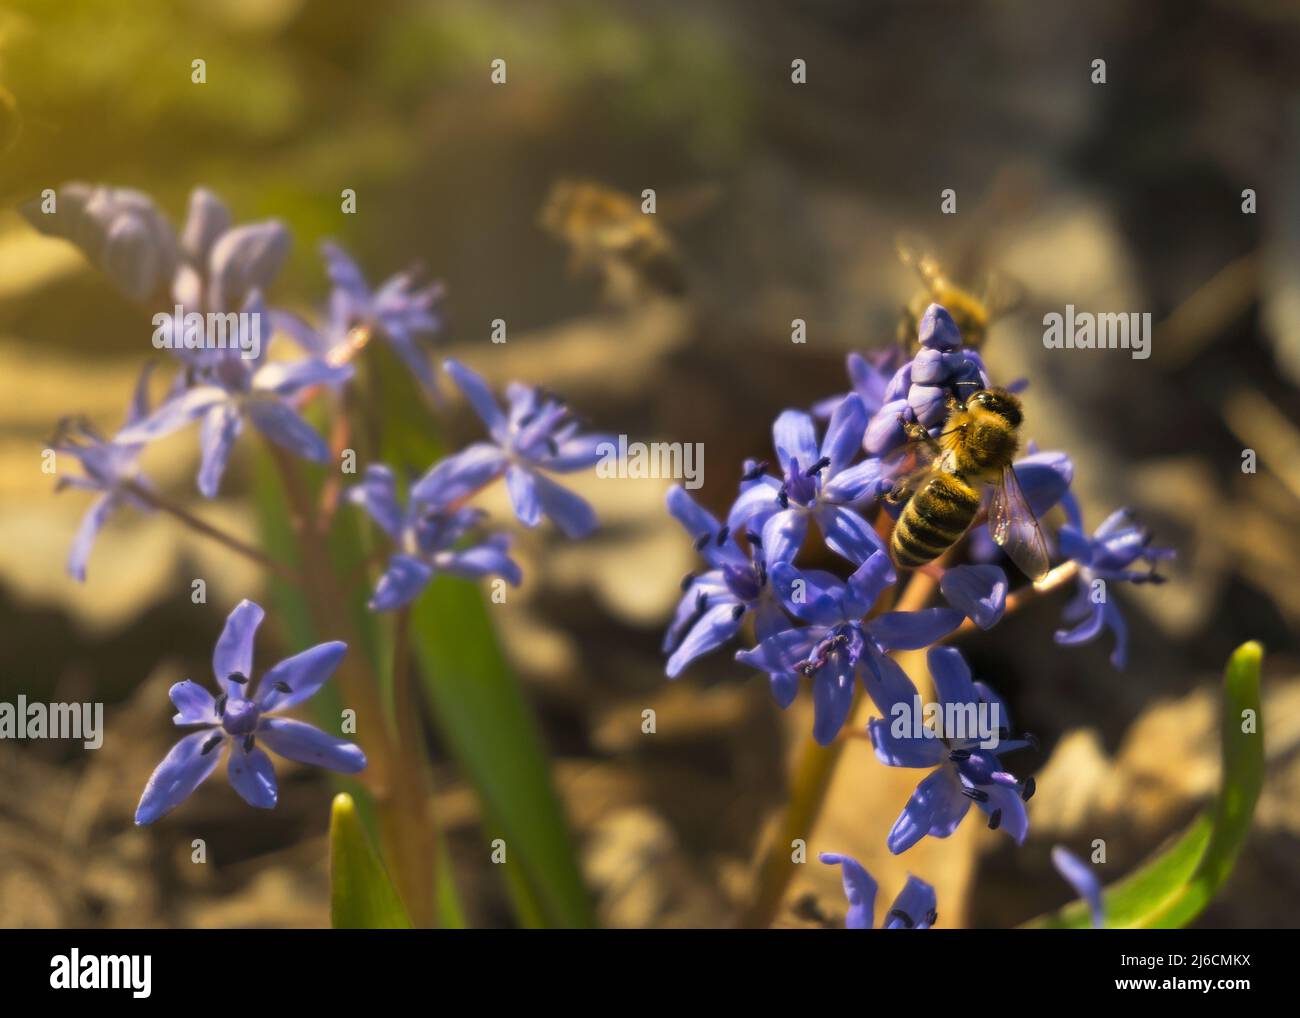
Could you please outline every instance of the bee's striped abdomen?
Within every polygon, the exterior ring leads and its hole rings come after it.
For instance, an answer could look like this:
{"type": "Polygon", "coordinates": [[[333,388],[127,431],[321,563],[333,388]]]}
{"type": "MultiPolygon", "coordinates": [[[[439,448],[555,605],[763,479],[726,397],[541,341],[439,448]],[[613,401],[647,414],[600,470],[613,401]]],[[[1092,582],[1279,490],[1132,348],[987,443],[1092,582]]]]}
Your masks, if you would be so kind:
{"type": "Polygon", "coordinates": [[[979,493],[955,474],[937,474],[928,481],[906,504],[891,536],[891,553],[896,565],[902,568],[914,568],[932,561],[957,542],[969,527],[980,506],[979,493]]]}

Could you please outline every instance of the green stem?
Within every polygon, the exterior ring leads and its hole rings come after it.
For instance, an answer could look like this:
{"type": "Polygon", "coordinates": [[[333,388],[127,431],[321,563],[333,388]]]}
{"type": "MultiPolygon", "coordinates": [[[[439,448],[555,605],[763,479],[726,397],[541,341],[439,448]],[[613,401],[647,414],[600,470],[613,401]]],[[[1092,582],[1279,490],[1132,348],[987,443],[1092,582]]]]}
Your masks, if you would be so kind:
{"type": "Polygon", "coordinates": [[[380,683],[363,650],[363,646],[347,608],[347,594],[339,585],[319,524],[320,519],[295,460],[271,442],[267,444],[285,488],[298,541],[308,603],[319,630],[345,640],[357,651],[345,657],[336,676],[347,703],[356,705],[357,717],[371,720],[358,726],[357,735],[369,762],[365,776],[375,800],[383,843],[399,889],[414,926],[425,927],[435,925],[437,914],[431,879],[439,849],[431,813],[432,794],[427,766],[410,766],[410,747],[402,748],[397,734],[391,728],[380,698],[380,683]]]}

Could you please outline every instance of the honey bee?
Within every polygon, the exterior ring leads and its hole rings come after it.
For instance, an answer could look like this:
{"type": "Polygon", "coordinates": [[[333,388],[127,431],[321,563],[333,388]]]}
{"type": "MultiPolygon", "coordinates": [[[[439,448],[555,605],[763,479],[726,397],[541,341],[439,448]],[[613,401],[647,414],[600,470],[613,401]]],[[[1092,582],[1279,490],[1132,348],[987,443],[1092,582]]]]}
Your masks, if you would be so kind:
{"type": "Polygon", "coordinates": [[[540,226],[570,245],[572,269],[595,268],[604,275],[607,297],[634,297],[648,292],[677,297],[685,293],[686,283],[680,257],[672,238],[659,226],[657,214],[644,212],[640,200],[592,181],[561,180],[554,185],[540,213],[540,226]]]}
{"type": "Polygon", "coordinates": [[[1004,389],[990,388],[975,392],[963,402],[952,400],[942,433],[935,440],[917,423],[909,426],[911,440],[907,452],[922,462],[897,483],[887,498],[905,503],[890,540],[891,557],[899,568],[915,568],[931,562],[957,543],[974,521],[981,506],[982,487],[989,485],[993,490],[988,516],[990,535],[1020,569],[1035,582],[1048,572],[1049,555],[1044,535],[1018,483],[1012,464],[1020,444],[1019,431],[1023,417],[1020,399],[1004,389]]]}
{"type": "Polygon", "coordinates": [[[1020,287],[1005,275],[996,272],[989,275],[983,293],[979,295],[954,283],[937,259],[925,251],[924,242],[909,234],[897,238],[896,246],[900,260],[916,271],[924,286],[905,306],[898,326],[898,340],[907,349],[916,345],[919,322],[929,304],[938,303],[948,310],[958,327],[967,346],[978,347],[983,343],[990,325],[998,318],[1012,311],[1021,301],[1020,287]]]}

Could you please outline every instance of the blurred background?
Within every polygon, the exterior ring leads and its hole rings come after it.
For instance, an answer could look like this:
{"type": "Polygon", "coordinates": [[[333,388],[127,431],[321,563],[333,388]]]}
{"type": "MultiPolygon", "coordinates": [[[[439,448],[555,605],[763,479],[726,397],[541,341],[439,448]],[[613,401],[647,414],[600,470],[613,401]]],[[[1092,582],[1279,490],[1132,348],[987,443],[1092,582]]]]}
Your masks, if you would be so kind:
{"type": "MultiPolygon", "coordinates": [[[[446,284],[448,324],[439,346],[502,383],[515,377],[561,390],[598,428],[637,439],[704,443],[704,502],[724,511],[746,456],[769,456],[772,417],[845,389],[844,354],[887,346],[917,281],[894,252],[898,231],[920,232],[955,279],[977,289],[995,268],[1024,291],[1019,309],[993,326],[986,352],[996,379],[1030,378],[1028,430],[1041,447],[1069,451],[1088,527],[1128,504],[1179,554],[1163,587],[1119,591],[1133,637],[1126,671],[1109,667],[1110,638],[1073,650],[1052,643],[1066,594],[1058,591],[961,644],[976,670],[1006,696],[1018,726],[1039,735],[1029,840],[1022,849],[975,824],[893,859],[883,842],[917,775],[876,765],[864,743],[849,746],[809,849],[857,854],[891,897],[911,871],[937,885],[943,926],[1013,925],[1071,897],[1047,860],[1051,845],[1108,842],[1108,880],[1124,874],[1208,801],[1218,774],[1217,688],[1226,654],[1246,638],[1265,642],[1269,774],[1254,831],[1227,890],[1198,921],[1205,926],[1293,926],[1300,897],[1300,582],[1300,66],[1300,5],[1287,1],[902,4],[620,2],[166,0],[148,5],[10,0],[0,15],[0,700],[105,701],[108,735],[97,753],[69,743],[0,741],[0,926],[326,925],[326,776],[283,765],[280,808],[255,814],[217,779],[155,829],[130,824],[139,789],[173,738],[165,689],[183,675],[203,678],[227,606],[259,589],[257,574],[166,520],[120,514],[99,539],[84,587],[62,570],[86,498],[55,493],[39,457],[57,418],[78,411],[115,430],[149,346],[150,314],[121,298],[69,244],[37,235],[12,208],[71,179],[141,188],[178,223],[192,186],[216,190],[242,222],[276,215],[293,228],[296,249],[271,298],[310,313],[327,294],[318,242],[339,239],[376,281],[417,261],[446,284]],[[547,192],[560,177],[587,178],[632,195],[654,188],[687,285],[684,297],[614,292],[596,272],[573,272],[567,247],[537,223],[547,192]],[[1153,355],[1043,349],[1041,315],[1064,308],[1153,313],[1153,355]],[[189,603],[193,576],[209,580],[209,605],[189,603]],[[191,838],[207,840],[210,865],[190,864],[191,838]],[[357,215],[339,214],[342,188],[357,190],[357,215]],[[941,189],[956,190],[958,215],[940,214],[941,189]],[[790,319],[807,320],[807,344],[790,343],[790,319]],[[508,344],[489,343],[494,318],[508,322],[508,344]],[[1242,474],[1242,449],[1258,452],[1258,473],[1242,474]],[[791,84],[793,59],[807,61],[807,84],[791,84]],[[207,84],[190,82],[194,58],[207,61],[207,84]],[[507,60],[507,85],[489,79],[496,58],[507,60]],[[1258,213],[1242,214],[1244,188],[1258,193],[1258,213]],[[1106,60],[1106,84],[1092,83],[1093,60],[1106,60]]],[[[667,481],[577,479],[604,522],[596,538],[571,545],[546,529],[520,537],[527,584],[494,619],[540,725],[600,922],[615,926],[726,926],[737,922],[757,849],[785,798],[789,759],[811,724],[806,698],[782,714],[762,678],[717,653],[668,684],[658,642],[695,552],[662,508],[667,481]],[[657,733],[641,734],[644,709],[657,711],[657,733]]],[[[472,922],[511,923],[503,882],[487,864],[477,801],[445,754],[438,757],[439,810],[472,922]]],[[[159,483],[236,533],[255,538],[247,462],[237,459],[217,502],[197,505],[194,441],[169,442],[148,470],[159,483]]],[[[843,922],[837,870],[800,866],[778,924],[812,926],[843,922]]],[[[468,440],[478,425],[453,403],[449,433],[468,440]]]]}

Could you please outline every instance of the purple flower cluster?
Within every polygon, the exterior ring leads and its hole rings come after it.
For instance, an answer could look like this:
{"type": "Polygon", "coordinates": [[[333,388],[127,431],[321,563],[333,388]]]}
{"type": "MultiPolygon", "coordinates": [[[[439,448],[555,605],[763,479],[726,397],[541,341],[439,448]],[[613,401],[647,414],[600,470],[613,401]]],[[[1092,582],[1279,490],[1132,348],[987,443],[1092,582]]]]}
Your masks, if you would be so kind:
{"type": "MultiPolygon", "coordinates": [[[[63,421],[50,447],[75,457],[84,476],[61,478],[60,485],[100,492],[77,535],[67,568],[82,581],[94,539],[107,518],[122,504],[152,509],[137,462],[149,444],[196,422],[200,423],[198,488],[203,497],[215,497],[237,441],[247,425],[295,456],[321,465],[330,461],[332,450],[301,412],[316,395],[339,392],[354,382],[353,356],[374,336],[391,346],[425,392],[437,394],[436,376],[422,342],[439,330],[440,284],[419,282],[414,271],[400,273],[372,289],[358,265],[335,243],[321,246],[332,287],[323,324],[318,328],[296,314],[268,307],[265,298],[292,246],[289,230],[277,219],[237,226],[226,204],[204,188],[193,191],[183,228],[178,232],[148,196],[126,189],[70,184],[60,190],[53,212],[31,204],[23,212],[36,228],[75,243],[127,296],[148,306],[167,304],[155,317],[155,344],[172,352],[178,364],[164,400],[151,411],[145,371],[121,431],[107,438],[79,418],[63,421]],[[222,318],[222,343],[187,342],[194,314],[222,318]],[[289,338],[302,356],[272,359],[268,353],[273,334],[289,338]]],[[[450,359],[444,368],[486,425],[490,438],[442,460],[412,485],[404,508],[399,504],[394,473],[382,464],[372,464],[348,498],[365,509],[394,546],[371,603],[374,610],[389,610],[411,602],[438,571],[465,577],[499,575],[516,584],[522,579],[505,534],[476,537],[484,513],[463,503],[489,483],[503,476],[517,519],[532,528],[546,515],[568,536],[584,537],[598,526],[592,508],[549,476],[592,467],[607,436],[585,433],[564,400],[539,388],[512,383],[503,409],[479,374],[450,359]]]]}
{"type": "MultiPolygon", "coordinates": [[[[162,508],[264,563],[271,560],[165,501],[139,469],[148,445],[195,422],[200,424],[198,490],[207,498],[215,497],[237,441],[248,425],[296,457],[323,465],[338,455],[303,414],[319,395],[325,409],[344,414],[346,389],[354,383],[354,358],[374,337],[389,345],[424,391],[437,396],[437,378],[423,343],[440,329],[441,287],[405,271],[372,288],[356,263],[335,243],[322,245],[331,292],[322,326],[266,304],[265,298],[290,250],[290,231],[276,220],[237,226],[227,206],[208,190],[195,189],[179,233],[149,197],[131,190],[73,184],[63,187],[52,204],[31,204],[22,211],[37,229],[75,243],[124,295],[154,311],[154,347],[172,352],[176,365],[162,402],[150,407],[150,363],[142,373],[122,429],[108,437],[83,418],[65,418],[50,441],[51,449],[78,462],[81,474],[60,474],[58,486],[97,493],[72,545],[67,572],[82,582],[94,540],[108,518],[124,504],[146,512],[162,508]],[[272,358],[269,347],[275,334],[293,341],[295,355],[272,358]]],[[[481,375],[450,359],[444,368],[486,427],[489,437],[437,462],[400,494],[395,470],[373,462],[345,497],[368,515],[388,543],[388,560],[369,601],[372,611],[390,611],[411,604],[439,573],[469,579],[498,576],[517,586],[523,573],[510,554],[511,536],[485,529],[485,511],[466,503],[492,482],[503,478],[517,519],[532,528],[546,515],[566,536],[583,537],[598,527],[593,507],[552,478],[595,466],[608,435],[589,434],[562,398],[546,390],[512,383],[501,406],[481,375]]],[[[187,680],[172,687],[177,723],[199,729],[176,744],[148,782],[136,815],[136,823],[149,824],[174,808],[211,774],[227,747],[229,781],[247,802],[267,809],[276,803],[276,778],[263,746],[289,759],[351,773],[366,766],[360,749],[277,713],[307,699],[328,679],[347,648],[341,643],[324,643],[277,665],[256,684],[250,683],[253,635],[264,613],[246,600],[231,613],[214,655],[217,696],[187,680]]]]}
{"type": "MultiPolygon", "coordinates": [[[[775,463],[747,461],[734,502],[721,522],[678,487],[668,493],[668,510],[687,532],[707,566],[683,580],[683,594],[664,640],[668,677],[677,678],[693,661],[751,632],[755,645],[736,651],[737,660],[766,674],[778,705],[788,707],[806,684],[812,693],[814,739],[825,746],[839,737],[862,693],[881,711],[866,731],[882,764],[928,770],[888,835],[889,851],[902,853],[927,835],[942,838],[954,832],[975,803],[990,826],[1024,842],[1034,781],[1014,776],[1001,757],[1033,744],[1032,737],[1013,737],[1005,705],[985,683],[974,681],[960,651],[939,645],[967,622],[985,630],[997,623],[1006,608],[1009,582],[981,511],[968,535],[968,563],[926,569],[938,578],[944,604],[897,610],[899,576],[887,548],[888,529],[902,507],[886,497],[898,479],[907,441],[921,429],[938,439],[952,406],[993,385],[979,353],[965,346],[950,313],[933,303],[920,320],[917,352],[909,359],[896,349],[870,359],[855,353],[847,358],[851,390],[817,404],[812,413],[787,409],[773,423],[775,463]],[[923,721],[914,718],[926,705],[891,653],[926,649],[937,700],[923,721]],[[814,546],[814,542],[848,564],[834,572],[796,564],[814,546]],[[952,718],[995,718],[990,730],[950,730],[952,718]]],[[[1059,531],[1058,558],[1078,571],[1079,593],[1066,614],[1075,627],[1056,636],[1060,643],[1081,643],[1107,627],[1117,635],[1116,666],[1124,662],[1124,627],[1114,600],[1092,597],[1097,581],[1155,582],[1154,564],[1173,552],[1153,547],[1146,532],[1118,513],[1088,538],[1072,495],[1073,465],[1065,453],[1036,451],[1032,445],[1012,466],[1030,509],[1040,517],[1062,504],[1069,522],[1059,531]]],[[[870,926],[875,885],[859,864],[845,856],[822,857],[843,866],[852,926],[870,926]]],[[[908,908],[906,926],[924,927],[930,909],[908,908]]]]}

